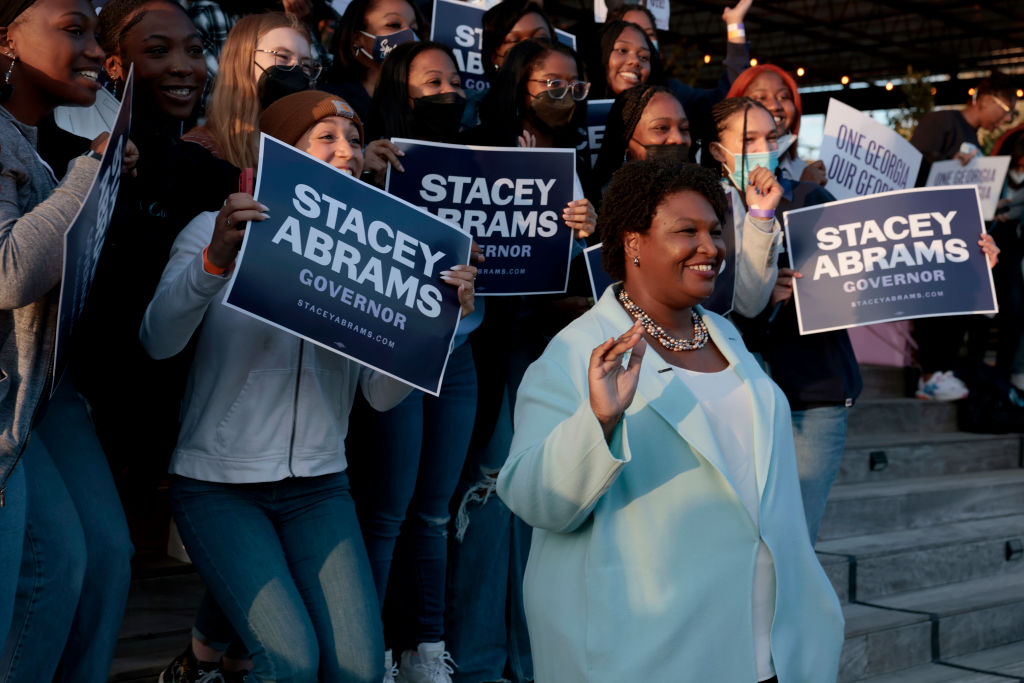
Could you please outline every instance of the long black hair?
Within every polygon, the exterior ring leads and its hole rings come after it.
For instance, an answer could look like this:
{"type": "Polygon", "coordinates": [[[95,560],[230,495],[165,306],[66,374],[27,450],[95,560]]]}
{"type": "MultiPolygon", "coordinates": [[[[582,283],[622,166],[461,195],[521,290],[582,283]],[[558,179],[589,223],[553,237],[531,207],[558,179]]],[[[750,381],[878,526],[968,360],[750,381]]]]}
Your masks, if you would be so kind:
{"type": "MultiPolygon", "coordinates": [[[[325,80],[337,83],[351,81],[362,82],[367,72],[367,67],[359,61],[353,49],[356,38],[360,31],[365,31],[367,27],[365,14],[374,7],[378,0],[352,0],[345,11],[332,38],[329,49],[334,58],[334,62],[325,80]]],[[[405,0],[413,10],[416,26],[415,32],[419,36],[429,35],[429,26],[415,1],[405,0]]]]}
{"type": "MultiPolygon", "coordinates": [[[[553,41],[531,39],[519,43],[508,52],[493,84],[481,104],[480,111],[480,121],[495,145],[514,146],[518,137],[523,132],[523,123],[528,113],[525,105],[528,96],[527,83],[532,71],[553,52],[563,53],[573,59],[576,65],[579,79],[586,79],[584,64],[575,51],[569,47],[553,41]]],[[[578,103],[569,125],[559,132],[560,136],[556,141],[557,147],[576,147],[581,135],[579,129],[585,125],[586,117],[585,100],[578,103]]],[[[568,92],[565,97],[572,97],[568,92]]]]}
{"type": "Polygon", "coordinates": [[[614,95],[607,83],[607,72],[610,56],[614,48],[614,44],[622,32],[628,28],[633,28],[643,36],[647,48],[650,54],[650,72],[645,84],[660,85],[666,84],[663,68],[658,50],[654,46],[650,38],[638,24],[619,20],[605,23],[599,35],[596,63],[592,62],[595,75],[595,81],[592,86],[591,97],[595,99],[613,97],[614,95]]]}
{"type": "Polygon", "coordinates": [[[402,43],[394,49],[382,65],[381,76],[373,97],[367,122],[368,128],[367,140],[392,137],[414,137],[413,112],[409,102],[408,84],[410,67],[414,59],[425,51],[438,50],[445,53],[454,64],[458,64],[452,51],[448,46],[432,41],[402,43]]]}
{"type": "Polygon", "coordinates": [[[482,17],[482,58],[485,75],[490,83],[494,82],[498,69],[493,62],[495,56],[508,34],[519,20],[525,16],[532,13],[536,14],[542,18],[547,26],[550,38],[555,41],[555,31],[550,21],[539,4],[533,0],[505,0],[487,10],[482,17]]]}

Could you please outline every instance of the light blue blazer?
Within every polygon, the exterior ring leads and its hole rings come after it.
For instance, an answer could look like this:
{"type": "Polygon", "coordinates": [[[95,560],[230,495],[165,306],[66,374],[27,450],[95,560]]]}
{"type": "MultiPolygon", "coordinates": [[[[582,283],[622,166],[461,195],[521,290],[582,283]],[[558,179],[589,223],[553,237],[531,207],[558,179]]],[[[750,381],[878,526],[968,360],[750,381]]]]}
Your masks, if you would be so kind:
{"type": "Polygon", "coordinates": [[[498,493],[514,512],[534,527],[524,592],[537,683],[721,682],[752,683],[757,680],[752,619],[752,586],[760,538],[772,553],[777,580],[776,609],[770,637],[773,661],[780,683],[833,683],[837,676],[844,622],[839,602],[809,543],[795,461],[790,412],[785,397],[746,350],[736,328],[720,316],[701,310],[712,338],[749,390],[752,405],[760,523],[756,526],[734,490],[728,471],[700,403],[653,348],[644,357],[636,396],[608,444],[588,402],[587,365],[594,346],[629,329],[632,322],[608,288],[595,307],[561,332],[528,370],[517,395],[513,448],[498,478],[498,493]]]}

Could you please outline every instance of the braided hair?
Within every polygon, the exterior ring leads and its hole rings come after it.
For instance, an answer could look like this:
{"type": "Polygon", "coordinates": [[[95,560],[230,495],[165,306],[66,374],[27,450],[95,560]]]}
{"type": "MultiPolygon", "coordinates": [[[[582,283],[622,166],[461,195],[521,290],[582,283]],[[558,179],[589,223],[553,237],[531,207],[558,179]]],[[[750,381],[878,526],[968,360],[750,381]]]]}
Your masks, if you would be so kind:
{"type": "Polygon", "coordinates": [[[593,186],[597,193],[592,196],[600,196],[600,189],[607,184],[615,170],[620,167],[625,159],[626,150],[645,109],[655,95],[661,93],[674,97],[670,90],[662,86],[647,84],[641,84],[621,92],[616,98],[609,112],[601,149],[593,172],[593,186]]]}
{"type": "MultiPolygon", "coordinates": [[[[748,97],[729,97],[714,105],[711,112],[714,125],[714,135],[705,141],[701,157],[701,165],[711,169],[716,169],[724,176],[726,174],[724,165],[715,159],[711,153],[710,146],[713,142],[720,142],[722,133],[728,126],[730,119],[741,111],[743,115],[742,140],[746,140],[748,114],[751,109],[761,109],[771,118],[771,113],[759,102],[748,97]]],[[[744,148],[742,152],[742,163],[745,167],[747,156],[744,148]]]]}

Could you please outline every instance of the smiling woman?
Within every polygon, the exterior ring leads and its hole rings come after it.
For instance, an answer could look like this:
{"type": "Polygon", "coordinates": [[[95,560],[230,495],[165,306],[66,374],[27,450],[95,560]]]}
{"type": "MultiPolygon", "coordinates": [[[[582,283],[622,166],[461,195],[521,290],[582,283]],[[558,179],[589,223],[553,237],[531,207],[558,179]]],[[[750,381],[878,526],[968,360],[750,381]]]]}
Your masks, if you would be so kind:
{"type": "Polygon", "coordinates": [[[39,123],[63,104],[86,106],[94,102],[103,54],[95,39],[96,17],[88,0],[23,0],[0,5],[0,71],[6,74],[0,109],[0,542],[0,680],[101,682],[107,679],[128,590],[131,548],[125,519],[104,454],[83,405],[65,381],[50,401],[50,367],[54,351],[65,235],[94,179],[108,136],[102,135],[71,162],[61,182],[38,153],[39,123]],[[59,661],[63,672],[53,678],[59,661]]]}
{"type": "Polygon", "coordinates": [[[607,289],[597,305],[558,334],[526,373],[518,392],[512,448],[498,477],[497,492],[513,512],[534,527],[523,595],[536,679],[572,683],[615,683],[632,678],[655,679],[663,671],[680,671],[687,681],[823,681],[836,679],[844,620],[835,593],[819,565],[806,534],[786,401],[739,339],[738,331],[725,319],[699,307],[711,292],[724,249],[720,231],[727,212],[726,198],[714,175],[689,163],[629,162],[614,175],[603,200],[600,222],[605,270],[624,281],[607,289]]]}

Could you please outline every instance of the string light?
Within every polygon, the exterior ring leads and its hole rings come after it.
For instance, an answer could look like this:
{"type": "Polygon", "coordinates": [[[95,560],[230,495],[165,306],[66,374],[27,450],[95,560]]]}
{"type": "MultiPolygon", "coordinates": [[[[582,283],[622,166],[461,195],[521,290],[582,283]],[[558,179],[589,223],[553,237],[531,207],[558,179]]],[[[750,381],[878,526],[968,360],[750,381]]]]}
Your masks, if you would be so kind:
{"type": "Polygon", "coordinates": [[[1017,98],[1020,99],[1024,98],[1024,89],[1018,89],[1016,92],[1017,98]]]}
{"type": "Polygon", "coordinates": [[[703,59],[705,64],[709,64],[711,60],[711,55],[709,54],[705,54],[703,59]]]}
{"type": "Polygon", "coordinates": [[[968,94],[969,96],[974,97],[976,93],[975,87],[974,89],[973,87],[968,90],[968,94]]]}
{"type": "Polygon", "coordinates": [[[849,84],[850,80],[851,79],[847,76],[845,75],[841,77],[841,82],[844,86],[849,84]]]}
{"type": "Polygon", "coordinates": [[[886,91],[892,91],[894,88],[894,84],[890,81],[886,83],[885,88],[886,91]]]}
{"type": "Polygon", "coordinates": [[[750,66],[753,67],[757,66],[758,62],[759,61],[755,58],[751,58],[749,64],[750,62],[750,66]]]}
{"type": "Polygon", "coordinates": [[[799,67],[796,71],[797,76],[800,77],[804,76],[805,72],[805,70],[803,67],[799,67]]]}

